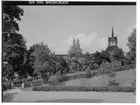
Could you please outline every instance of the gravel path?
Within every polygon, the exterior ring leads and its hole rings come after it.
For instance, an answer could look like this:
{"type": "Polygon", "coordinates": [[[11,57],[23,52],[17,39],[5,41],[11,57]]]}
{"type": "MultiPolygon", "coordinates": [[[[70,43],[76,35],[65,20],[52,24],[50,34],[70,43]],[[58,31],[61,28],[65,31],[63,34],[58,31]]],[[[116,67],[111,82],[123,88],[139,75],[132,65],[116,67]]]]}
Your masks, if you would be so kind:
{"type": "Polygon", "coordinates": [[[3,93],[3,102],[85,102],[102,103],[134,103],[136,102],[136,98],[134,94],[130,92],[129,93],[117,92],[53,92],[55,91],[51,92],[35,91],[25,91],[18,89],[12,89],[14,90],[10,90],[3,93]],[[6,99],[9,95],[10,98],[8,99],[10,100],[6,99]],[[12,97],[10,97],[9,94],[13,94],[15,94],[10,96],[12,97]]]}

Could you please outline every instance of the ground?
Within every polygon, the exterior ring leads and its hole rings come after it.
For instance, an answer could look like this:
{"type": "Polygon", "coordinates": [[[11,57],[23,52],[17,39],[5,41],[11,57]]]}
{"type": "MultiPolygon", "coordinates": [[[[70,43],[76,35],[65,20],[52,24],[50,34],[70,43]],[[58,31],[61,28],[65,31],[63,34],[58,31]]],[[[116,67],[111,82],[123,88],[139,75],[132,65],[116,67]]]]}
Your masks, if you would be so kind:
{"type": "MultiPolygon", "coordinates": [[[[3,92],[3,102],[40,102],[85,102],[102,103],[134,103],[136,102],[136,98],[134,94],[135,93],[129,92],[57,92],[51,91],[47,92],[39,91],[32,91],[32,88],[25,88],[23,89],[13,89],[3,92]]],[[[79,79],[76,79],[68,81],[65,82],[65,85],[84,85],[101,86],[106,85],[107,77],[99,76],[98,77],[94,77],[90,79],[83,78],[79,79]]],[[[134,76],[133,70],[131,70],[127,71],[117,72],[117,74],[115,78],[121,85],[130,85],[130,82],[133,80],[134,76]]],[[[69,75],[71,75],[70,73],[69,75]]]]}
{"type": "Polygon", "coordinates": [[[17,89],[14,89],[7,91],[3,93],[3,102],[84,102],[91,103],[89,102],[98,103],[134,103],[136,102],[136,98],[134,94],[130,92],[126,93],[122,92],[55,92],[49,91],[51,92],[32,91],[29,89],[25,90],[17,89]]]}
{"type": "MultiPolygon", "coordinates": [[[[70,80],[65,82],[65,85],[70,86],[90,86],[88,85],[93,86],[104,86],[108,85],[108,79],[110,79],[106,76],[97,76],[93,77],[88,79],[89,78],[83,78],[70,80]]],[[[131,82],[133,81],[135,76],[134,75],[134,70],[127,70],[129,71],[124,71],[118,72],[116,73],[115,80],[117,80],[120,84],[122,86],[131,86],[131,82]]]]}

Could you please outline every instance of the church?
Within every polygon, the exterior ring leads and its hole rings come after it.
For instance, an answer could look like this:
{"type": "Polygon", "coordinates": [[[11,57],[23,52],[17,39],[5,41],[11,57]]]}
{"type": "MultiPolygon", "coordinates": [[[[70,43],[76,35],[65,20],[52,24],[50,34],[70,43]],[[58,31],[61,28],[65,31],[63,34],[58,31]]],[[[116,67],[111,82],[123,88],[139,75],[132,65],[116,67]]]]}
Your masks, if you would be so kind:
{"type": "MultiPolygon", "coordinates": [[[[108,47],[104,50],[108,52],[109,52],[109,53],[112,57],[113,52],[115,49],[119,49],[118,45],[117,47],[118,42],[117,35],[115,37],[114,33],[113,26],[112,29],[111,36],[108,36],[108,47]]],[[[56,54],[56,56],[58,56],[61,57],[59,56],[63,57],[67,57],[69,55],[65,54],[56,54]]]]}
{"type": "Polygon", "coordinates": [[[111,36],[108,36],[108,46],[105,51],[109,52],[109,53],[112,57],[113,52],[115,49],[119,49],[117,45],[118,43],[117,34],[115,37],[114,35],[114,31],[112,26],[112,31],[111,36]]]}

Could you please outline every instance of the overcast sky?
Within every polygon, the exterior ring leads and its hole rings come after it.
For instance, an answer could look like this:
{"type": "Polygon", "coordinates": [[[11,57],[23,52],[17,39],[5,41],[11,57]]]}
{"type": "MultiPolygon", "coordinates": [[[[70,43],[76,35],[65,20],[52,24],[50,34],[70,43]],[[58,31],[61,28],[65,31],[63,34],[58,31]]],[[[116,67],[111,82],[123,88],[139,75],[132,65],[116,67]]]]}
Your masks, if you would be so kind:
{"type": "Polygon", "coordinates": [[[114,27],[114,32],[116,36],[117,33],[118,39],[118,46],[124,50],[124,51],[128,51],[128,47],[126,45],[128,36],[129,36],[132,31],[133,28],[136,27],[136,6],[20,6],[24,11],[24,16],[22,16],[22,19],[20,23],[19,21],[20,32],[24,37],[27,42],[28,47],[34,44],[42,42],[42,41],[49,46],[49,48],[57,54],[66,54],[72,42],[72,38],[75,37],[79,39],[80,39],[81,45],[83,52],[90,52],[92,53],[98,50],[98,51],[105,50],[108,44],[108,35],[110,35],[111,34],[112,26],[114,27]]]}

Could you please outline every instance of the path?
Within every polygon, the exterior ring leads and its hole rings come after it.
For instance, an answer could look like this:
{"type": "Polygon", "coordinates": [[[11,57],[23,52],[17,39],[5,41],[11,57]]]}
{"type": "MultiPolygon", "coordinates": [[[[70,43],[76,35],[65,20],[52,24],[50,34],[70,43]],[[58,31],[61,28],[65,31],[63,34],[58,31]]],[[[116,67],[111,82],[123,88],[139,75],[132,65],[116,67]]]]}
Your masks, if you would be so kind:
{"type": "MultiPolygon", "coordinates": [[[[115,92],[117,93],[113,92],[51,92],[35,91],[23,91],[19,89],[15,89],[15,90],[8,91],[7,93],[5,91],[3,95],[6,96],[6,94],[9,94],[9,93],[14,94],[11,99],[8,101],[12,102],[86,102],[103,103],[135,103],[135,97],[132,92],[127,93],[115,92]]],[[[4,99],[4,98],[7,98],[5,97],[4,96],[3,100],[7,102],[8,100],[4,99]]]]}

